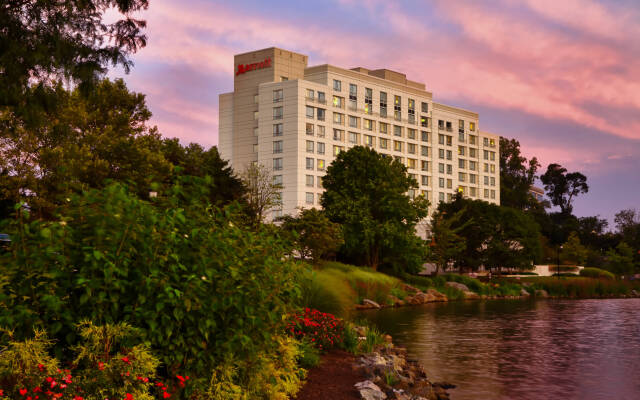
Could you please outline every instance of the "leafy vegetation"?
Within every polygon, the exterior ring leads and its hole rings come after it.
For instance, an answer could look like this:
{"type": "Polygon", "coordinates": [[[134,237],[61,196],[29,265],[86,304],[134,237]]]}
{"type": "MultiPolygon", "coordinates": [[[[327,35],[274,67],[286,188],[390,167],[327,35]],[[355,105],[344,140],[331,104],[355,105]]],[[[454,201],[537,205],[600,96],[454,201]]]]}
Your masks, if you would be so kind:
{"type": "Polygon", "coordinates": [[[580,276],[591,278],[615,279],[615,275],[608,271],[602,269],[596,268],[590,267],[592,268],[585,268],[580,271],[580,276]]]}

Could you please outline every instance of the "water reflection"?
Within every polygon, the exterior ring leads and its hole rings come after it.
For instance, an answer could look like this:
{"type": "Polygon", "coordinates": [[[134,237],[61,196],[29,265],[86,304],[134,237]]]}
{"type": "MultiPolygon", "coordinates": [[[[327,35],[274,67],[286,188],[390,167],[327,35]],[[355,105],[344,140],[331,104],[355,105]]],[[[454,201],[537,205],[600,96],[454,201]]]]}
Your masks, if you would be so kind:
{"type": "Polygon", "coordinates": [[[613,299],[609,300],[578,300],[457,302],[410,308],[391,309],[365,313],[366,317],[394,337],[394,341],[407,347],[409,354],[421,360],[433,381],[448,381],[459,386],[451,392],[453,400],[480,399],[640,399],[640,379],[636,376],[640,369],[640,299],[613,299]]]}

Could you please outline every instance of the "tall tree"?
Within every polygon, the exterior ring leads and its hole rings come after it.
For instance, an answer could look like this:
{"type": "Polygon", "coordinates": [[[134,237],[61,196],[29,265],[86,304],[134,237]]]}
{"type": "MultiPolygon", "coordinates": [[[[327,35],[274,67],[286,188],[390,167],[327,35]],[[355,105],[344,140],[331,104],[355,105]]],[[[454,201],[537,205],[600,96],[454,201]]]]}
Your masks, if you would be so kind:
{"type": "Polygon", "coordinates": [[[422,195],[412,200],[407,194],[409,190],[418,187],[417,182],[407,175],[406,167],[390,157],[378,153],[371,149],[360,146],[356,146],[346,152],[341,152],[329,167],[323,181],[325,192],[322,197],[322,205],[331,221],[342,224],[345,242],[343,249],[344,254],[353,261],[376,268],[383,263],[394,268],[418,272],[424,260],[425,247],[415,234],[416,223],[427,216],[428,202],[422,195]]]}
{"type": "Polygon", "coordinates": [[[588,249],[581,243],[577,232],[571,232],[567,240],[564,244],[562,248],[562,257],[565,262],[571,262],[577,265],[583,265],[587,258],[588,254],[588,249]]]}
{"type": "Polygon", "coordinates": [[[245,198],[249,208],[255,219],[256,224],[262,223],[268,212],[276,208],[281,202],[281,195],[282,185],[274,181],[272,170],[263,165],[259,164],[250,164],[247,168],[241,175],[242,182],[246,188],[245,198]]]}
{"type": "Polygon", "coordinates": [[[532,206],[536,202],[529,193],[529,189],[533,184],[536,177],[536,173],[540,165],[535,156],[528,161],[520,152],[520,143],[515,139],[509,139],[502,137],[500,139],[500,201],[502,205],[523,210],[532,206]]]}
{"type": "Polygon", "coordinates": [[[579,172],[574,172],[568,173],[567,169],[558,164],[553,163],[548,166],[546,172],[540,178],[544,185],[548,197],[550,198],[553,205],[560,207],[562,214],[571,214],[573,209],[572,202],[576,196],[582,193],[587,193],[589,189],[586,176],[579,172]]]}
{"type": "Polygon", "coordinates": [[[343,244],[342,233],[340,225],[332,222],[328,219],[323,211],[313,208],[301,210],[298,216],[284,216],[282,219],[282,229],[289,234],[296,250],[302,259],[311,258],[315,264],[319,263],[321,259],[335,254],[343,244]]]}
{"type": "Polygon", "coordinates": [[[626,275],[632,274],[637,270],[634,268],[633,259],[634,255],[633,250],[629,245],[622,241],[615,249],[610,249],[607,253],[608,264],[607,265],[607,269],[617,274],[626,275]]]}
{"type": "Polygon", "coordinates": [[[436,265],[436,275],[441,270],[445,270],[450,263],[458,261],[458,265],[460,265],[459,261],[467,247],[467,239],[459,234],[466,227],[458,225],[464,211],[463,209],[451,216],[447,216],[446,211],[440,211],[433,215],[430,228],[431,236],[429,259],[436,265]]]}

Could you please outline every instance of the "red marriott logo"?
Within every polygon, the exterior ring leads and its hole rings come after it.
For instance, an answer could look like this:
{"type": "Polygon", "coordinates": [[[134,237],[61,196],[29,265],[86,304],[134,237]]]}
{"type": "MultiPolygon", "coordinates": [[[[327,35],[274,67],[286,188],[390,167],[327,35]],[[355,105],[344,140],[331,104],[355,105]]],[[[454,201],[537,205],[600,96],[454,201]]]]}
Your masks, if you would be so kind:
{"type": "Polygon", "coordinates": [[[247,64],[242,64],[238,65],[238,70],[237,68],[236,76],[237,76],[246,72],[258,69],[266,68],[271,66],[271,58],[269,57],[262,61],[257,63],[247,64]]]}

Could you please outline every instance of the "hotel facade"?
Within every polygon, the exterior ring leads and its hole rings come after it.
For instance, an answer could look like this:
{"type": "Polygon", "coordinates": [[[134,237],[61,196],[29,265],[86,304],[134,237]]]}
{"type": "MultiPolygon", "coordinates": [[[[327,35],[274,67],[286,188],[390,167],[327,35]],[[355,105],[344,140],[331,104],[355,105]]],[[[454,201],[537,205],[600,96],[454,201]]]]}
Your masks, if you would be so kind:
{"type": "Polygon", "coordinates": [[[370,70],[361,67],[348,69],[327,65],[307,66],[308,56],[276,48],[269,48],[234,56],[234,92],[219,95],[219,150],[222,157],[228,160],[236,171],[244,171],[250,163],[259,163],[272,170],[274,181],[282,185],[281,206],[272,212],[272,217],[296,213],[298,208],[320,207],[322,180],[327,168],[339,153],[357,145],[366,146],[401,161],[420,186],[408,194],[413,197],[422,194],[435,206],[442,201],[450,201],[457,191],[472,199],[479,199],[496,204],[500,204],[499,159],[499,136],[480,131],[478,113],[435,102],[423,83],[408,80],[404,74],[385,69],[370,70]]]}

